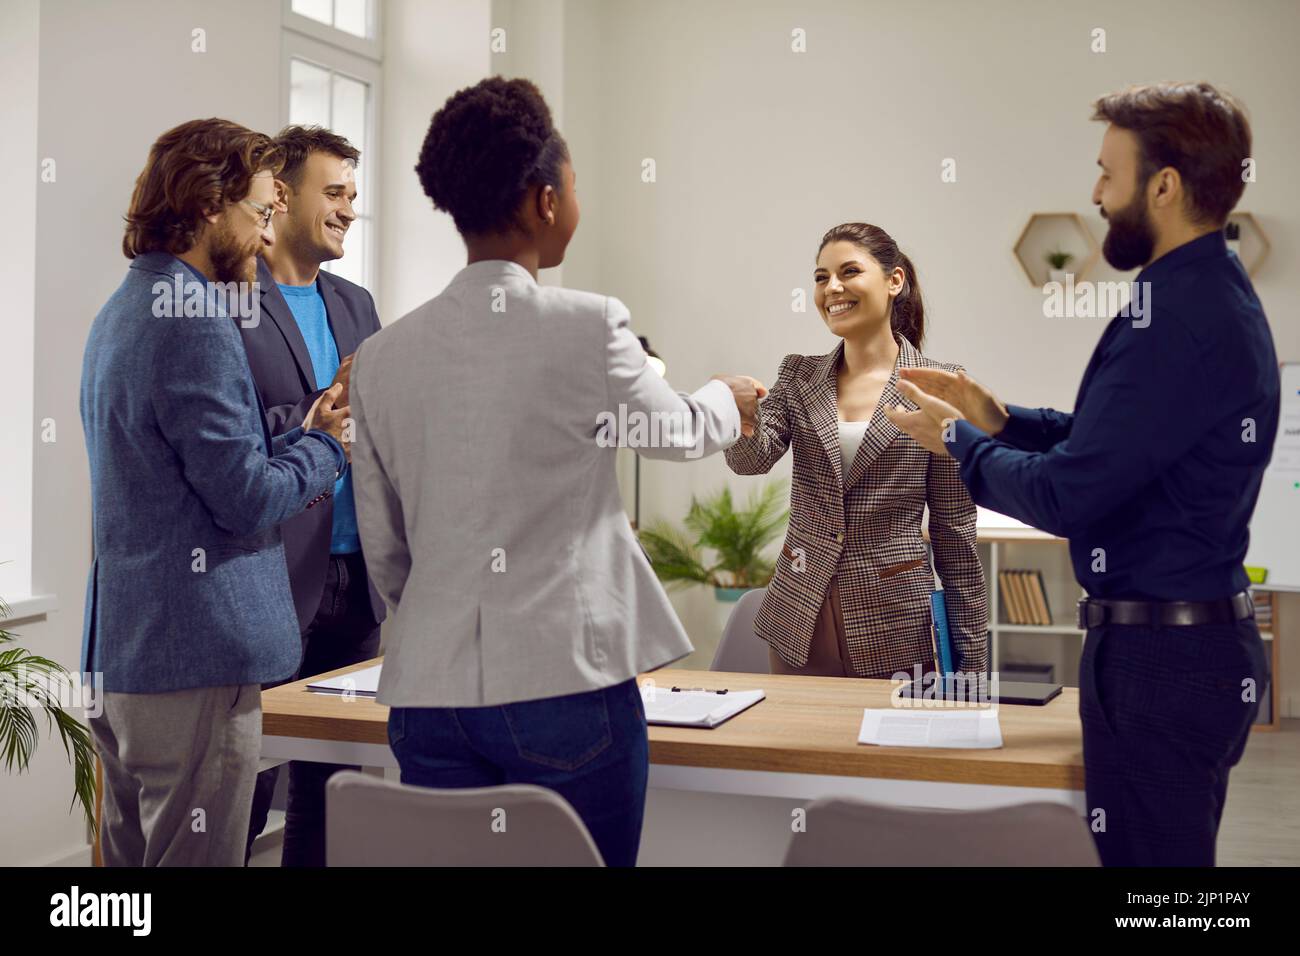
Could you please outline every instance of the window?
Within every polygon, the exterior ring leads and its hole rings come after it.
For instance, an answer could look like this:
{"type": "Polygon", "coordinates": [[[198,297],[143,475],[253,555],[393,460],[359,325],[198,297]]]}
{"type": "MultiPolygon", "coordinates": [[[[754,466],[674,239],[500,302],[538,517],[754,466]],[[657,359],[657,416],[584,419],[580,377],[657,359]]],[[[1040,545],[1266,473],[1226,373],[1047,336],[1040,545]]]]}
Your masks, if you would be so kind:
{"type": "Polygon", "coordinates": [[[322,125],[347,138],[362,153],[356,174],[358,195],[353,207],[358,217],[347,232],[344,257],[322,265],[325,270],[368,288],[377,299],[377,231],[374,217],[378,209],[377,122],[381,71],[376,33],[377,5],[373,0],[286,0],[283,40],[283,87],[282,108],[284,124],[322,125]]]}
{"type": "Polygon", "coordinates": [[[374,34],[371,19],[371,3],[366,0],[292,0],[291,7],[292,12],[358,37],[373,38],[374,34]]]}

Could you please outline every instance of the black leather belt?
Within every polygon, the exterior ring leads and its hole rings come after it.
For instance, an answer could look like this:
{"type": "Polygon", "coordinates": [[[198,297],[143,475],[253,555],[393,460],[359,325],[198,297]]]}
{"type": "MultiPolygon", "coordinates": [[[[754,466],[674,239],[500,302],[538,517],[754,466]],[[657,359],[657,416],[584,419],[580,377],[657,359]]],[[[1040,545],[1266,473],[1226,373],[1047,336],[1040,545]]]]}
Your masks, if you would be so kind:
{"type": "Polygon", "coordinates": [[[1247,590],[1228,598],[1215,601],[1197,602],[1178,601],[1170,602],[1102,599],[1086,597],[1079,599],[1077,607],[1077,626],[1082,629],[1114,624],[1156,627],[1208,624],[1228,624],[1254,617],[1253,598],[1247,590]]]}

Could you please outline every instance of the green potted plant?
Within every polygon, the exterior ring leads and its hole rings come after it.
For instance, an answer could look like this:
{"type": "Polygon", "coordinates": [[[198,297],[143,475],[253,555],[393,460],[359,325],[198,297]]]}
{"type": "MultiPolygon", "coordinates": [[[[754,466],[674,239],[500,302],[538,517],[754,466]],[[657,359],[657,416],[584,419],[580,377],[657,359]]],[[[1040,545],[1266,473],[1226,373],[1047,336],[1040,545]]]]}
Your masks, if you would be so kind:
{"type": "Polygon", "coordinates": [[[752,494],[744,507],[737,511],[729,488],[725,488],[701,500],[693,498],[682,529],[664,520],[653,522],[640,530],[639,537],[660,580],[670,589],[697,583],[711,586],[719,602],[735,602],[746,590],[767,585],[774,571],[774,562],[762,552],[784,532],[789,516],[786,482],[768,482],[752,494]]]}
{"type": "Polygon", "coordinates": [[[1046,260],[1050,266],[1049,273],[1049,281],[1064,282],[1067,274],[1064,269],[1074,258],[1073,254],[1063,251],[1059,249],[1046,253],[1046,260]]]}
{"type": "MultiPolygon", "coordinates": [[[[57,729],[68,757],[74,768],[74,793],[69,809],[79,802],[87,821],[94,833],[95,775],[94,753],[89,730],[64,709],[57,691],[59,685],[72,686],[69,672],[57,662],[35,655],[20,647],[12,646],[16,637],[0,625],[0,751],[6,772],[26,772],[40,737],[37,710],[44,713],[48,734],[57,729]]],[[[8,606],[0,599],[0,623],[11,615],[8,606]]]]}

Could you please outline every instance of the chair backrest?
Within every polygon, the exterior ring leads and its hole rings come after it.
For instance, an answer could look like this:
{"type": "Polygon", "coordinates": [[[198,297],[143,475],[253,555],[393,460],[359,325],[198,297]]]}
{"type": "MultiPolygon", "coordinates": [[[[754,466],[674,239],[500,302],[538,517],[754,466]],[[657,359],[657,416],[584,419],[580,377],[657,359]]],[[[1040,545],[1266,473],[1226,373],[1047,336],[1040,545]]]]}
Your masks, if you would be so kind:
{"type": "Polygon", "coordinates": [[[1043,802],[969,811],[908,808],[878,805],[851,798],[830,798],[812,801],[807,808],[806,831],[793,834],[784,865],[789,866],[1099,866],[1099,859],[1089,828],[1076,811],[1061,804],[1043,802]]]}
{"type": "Polygon", "coordinates": [[[328,866],[603,866],[603,859],[584,824],[565,798],[551,790],[533,785],[510,785],[470,789],[435,789],[413,786],[352,771],[341,771],[330,778],[327,785],[326,853],[328,866]]]}
{"type": "Polygon", "coordinates": [[[744,593],[736,603],[732,610],[714,656],[710,669],[716,671],[770,674],[768,650],[769,645],[754,633],[754,621],[766,592],[766,588],[755,588],[744,593]]]}

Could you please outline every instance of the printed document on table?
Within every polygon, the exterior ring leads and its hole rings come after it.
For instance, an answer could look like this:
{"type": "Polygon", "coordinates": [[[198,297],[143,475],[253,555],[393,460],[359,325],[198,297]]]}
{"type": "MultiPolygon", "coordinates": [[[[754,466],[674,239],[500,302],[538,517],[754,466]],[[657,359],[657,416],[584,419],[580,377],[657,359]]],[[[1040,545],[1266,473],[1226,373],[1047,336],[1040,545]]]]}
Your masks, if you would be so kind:
{"type": "Polygon", "coordinates": [[[858,740],[861,745],[978,749],[995,749],[1003,746],[997,709],[940,710],[925,708],[906,709],[891,708],[887,709],[865,709],[858,740]]]}

